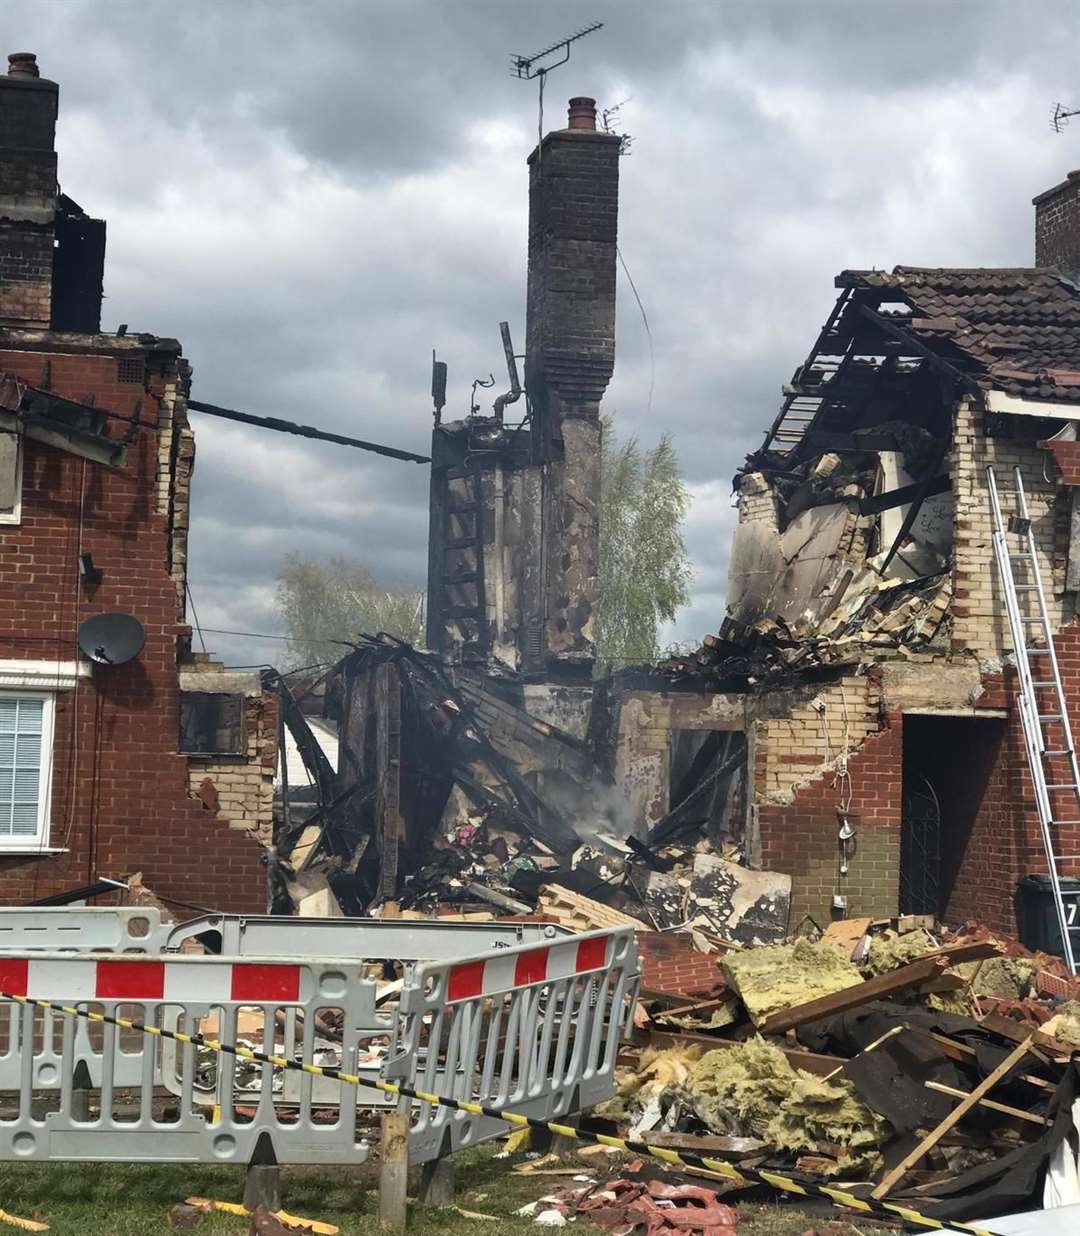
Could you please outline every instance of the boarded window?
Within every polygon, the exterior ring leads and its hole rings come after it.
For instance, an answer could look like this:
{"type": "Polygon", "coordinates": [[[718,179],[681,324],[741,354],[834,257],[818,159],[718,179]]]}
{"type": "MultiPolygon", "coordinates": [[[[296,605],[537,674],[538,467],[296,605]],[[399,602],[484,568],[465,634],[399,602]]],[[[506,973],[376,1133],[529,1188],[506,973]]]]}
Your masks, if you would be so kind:
{"type": "Polygon", "coordinates": [[[0,523],[17,523],[20,517],[21,485],[21,439],[16,434],[0,429],[0,523]]]}
{"type": "Polygon", "coordinates": [[[180,708],[180,751],[189,754],[245,754],[244,733],[244,701],[243,696],[203,692],[182,692],[180,708]]]}

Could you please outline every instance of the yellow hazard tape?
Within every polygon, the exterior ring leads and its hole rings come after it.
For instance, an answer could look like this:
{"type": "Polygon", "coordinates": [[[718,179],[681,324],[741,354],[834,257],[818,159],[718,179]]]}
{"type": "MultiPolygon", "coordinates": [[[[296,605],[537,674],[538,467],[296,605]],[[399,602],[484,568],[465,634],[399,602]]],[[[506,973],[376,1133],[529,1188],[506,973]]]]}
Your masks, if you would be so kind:
{"type": "Polygon", "coordinates": [[[980,1226],[956,1221],[944,1222],[895,1203],[857,1197],[843,1189],[795,1179],[773,1172],[761,1171],[688,1152],[661,1148],[642,1142],[586,1131],[469,1101],[419,1091],[403,1085],[364,1078],[333,1067],[297,1061],[195,1034],[175,1031],[64,1004],[0,991],[0,998],[25,1006],[53,1010],[72,1016],[194,1046],[283,1069],[302,1072],[352,1085],[377,1089],[383,1093],[499,1120],[511,1125],[547,1131],[577,1140],[649,1157],[691,1173],[703,1169],[742,1184],[762,1184],[785,1193],[819,1198],[863,1213],[902,1219],[909,1224],[935,1230],[948,1229],[976,1236],[1001,1236],[980,1226]]]}

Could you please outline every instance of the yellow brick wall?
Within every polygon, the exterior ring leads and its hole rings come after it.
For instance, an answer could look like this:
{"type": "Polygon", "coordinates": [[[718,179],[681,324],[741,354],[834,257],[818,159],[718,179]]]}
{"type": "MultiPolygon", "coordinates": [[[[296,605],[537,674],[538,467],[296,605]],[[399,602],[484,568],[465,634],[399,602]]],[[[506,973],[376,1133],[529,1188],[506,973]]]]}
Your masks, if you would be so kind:
{"type": "Polygon", "coordinates": [[[853,674],[839,682],[824,686],[812,699],[795,703],[785,716],[760,720],[756,724],[756,749],[755,802],[789,803],[799,787],[828,769],[835,769],[845,752],[856,751],[866,737],[879,731],[879,691],[865,675],[853,674]],[[821,711],[815,704],[824,704],[821,711]]]}
{"type": "Polygon", "coordinates": [[[267,703],[270,697],[254,696],[245,699],[245,734],[247,750],[245,756],[189,756],[189,784],[192,797],[203,797],[203,787],[208,779],[212,783],[217,796],[218,812],[227,821],[230,828],[252,832],[264,846],[271,844],[273,828],[273,801],[278,739],[276,709],[267,703]]]}
{"type": "MultiPolygon", "coordinates": [[[[992,528],[986,473],[986,466],[993,465],[999,488],[1014,488],[1014,468],[1020,467],[1039,556],[1039,564],[1053,627],[1058,627],[1072,615],[1064,599],[1064,573],[1068,539],[1068,491],[1057,482],[1055,466],[1046,449],[1007,439],[987,437],[982,433],[982,415],[965,398],[955,413],[955,436],[951,467],[956,502],[954,536],[954,599],[952,609],[952,637],[954,650],[970,650],[983,659],[998,658],[1012,650],[1000,585],[993,559],[992,528]]],[[[1006,515],[1012,508],[1012,496],[1002,498],[1006,515]]]]}

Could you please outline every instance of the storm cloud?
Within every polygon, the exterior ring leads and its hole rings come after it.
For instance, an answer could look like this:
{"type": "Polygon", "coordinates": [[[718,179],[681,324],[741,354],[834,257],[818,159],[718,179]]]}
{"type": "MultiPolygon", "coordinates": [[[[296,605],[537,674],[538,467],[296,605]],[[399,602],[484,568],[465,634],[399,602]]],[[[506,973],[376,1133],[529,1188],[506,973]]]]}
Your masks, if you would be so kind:
{"type": "MultiPolygon", "coordinates": [[[[110,225],[103,324],[178,336],[195,368],[195,397],[425,452],[430,432],[430,349],[450,363],[449,415],[466,411],[473,379],[500,370],[499,319],[524,341],[527,156],[537,137],[537,89],[510,74],[510,53],[529,53],[593,20],[605,22],[547,82],[544,128],[562,127],[569,95],[594,94],[634,139],[622,168],[620,244],[651,324],[652,345],[621,273],[616,373],[606,401],[621,431],[648,443],[672,431],[695,501],[686,530],[696,574],[694,599],[671,634],[694,641],[722,620],[733,472],[776,414],[781,386],[805,355],[833,301],[833,276],[847,266],[1030,264],[1033,250],[1031,198],[1080,162],[1071,130],[1057,137],[1046,122],[1053,102],[1080,102],[1071,53],[1080,35],[1080,14],[1058,4],[913,0],[906,4],[796,0],[551,3],[294,0],[5,0],[7,49],[36,51],[42,71],[62,84],[58,146],[63,189],[110,225]]],[[[192,594],[205,627],[275,633],[274,580],[286,553],[360,557],[385,582],[424,583],[427,469],[325,444],[310,443],[192,415],[199,442],[190,555],[192,594]]],[[[211,641],[231,664],[273,660],[281,644],[217,635],[211,641]]]]}

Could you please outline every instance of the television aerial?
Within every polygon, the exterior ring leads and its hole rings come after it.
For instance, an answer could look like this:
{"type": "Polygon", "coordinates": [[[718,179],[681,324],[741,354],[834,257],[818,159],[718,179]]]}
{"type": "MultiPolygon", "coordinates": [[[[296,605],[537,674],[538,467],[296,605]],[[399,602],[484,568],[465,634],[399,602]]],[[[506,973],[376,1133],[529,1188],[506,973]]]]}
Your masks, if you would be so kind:
{"type": "Polygon", "coordinates": [[[119,612],[99,614],[83,621],[78,628],[78,645],[82,653],[97,664],[114,666],[123,664],[135,658],[143,648],[145,641],[145,630],[141,622],[131,614],[119,612]]]}
{"type": "Polygon", "coordinates": [[[1055,132],[1060,134],[1067,125],[1070,118],[1080,114],[1080,109],[1067,109],[1060,103],[1055,103],[1052,110],[1051,119],[1051,126],[1055,132]]]}
{"type": "MultiPolygon", "coordinates": [[[[543,102],[546,77],[549,72],[564,64],[570,59],[571,45],[580,39],[602,28],[603,22],[596,22],[582,28],[570,35],[551,44],[542,50],[527,56],[511,54],[511,70],[519,79],[526,80],[538,79],[538,143],[542,148],[543,134],[543,102]],[[560,53],[562,58],[555,60],[549,59],[560,53]]],[[[542,150],[537,156],[542,160],[542,150]]]]}

